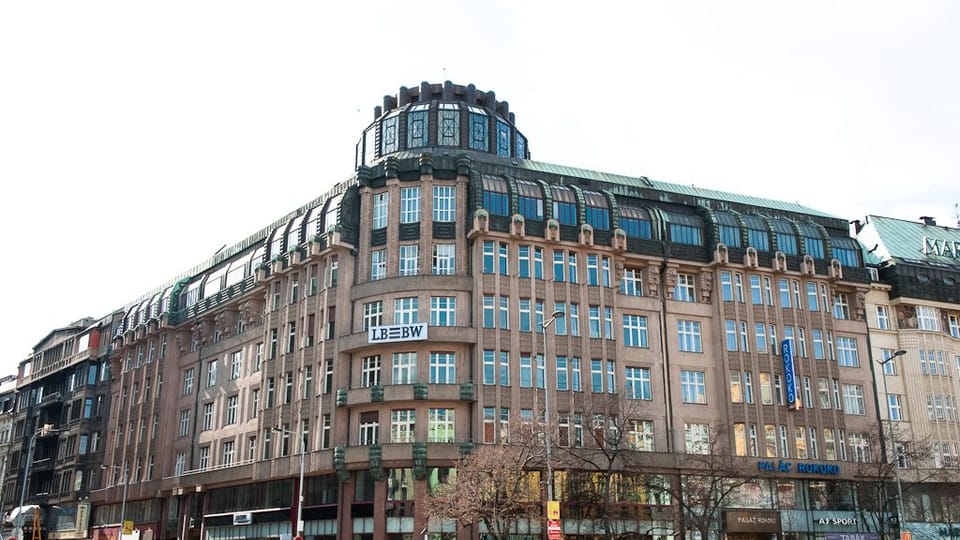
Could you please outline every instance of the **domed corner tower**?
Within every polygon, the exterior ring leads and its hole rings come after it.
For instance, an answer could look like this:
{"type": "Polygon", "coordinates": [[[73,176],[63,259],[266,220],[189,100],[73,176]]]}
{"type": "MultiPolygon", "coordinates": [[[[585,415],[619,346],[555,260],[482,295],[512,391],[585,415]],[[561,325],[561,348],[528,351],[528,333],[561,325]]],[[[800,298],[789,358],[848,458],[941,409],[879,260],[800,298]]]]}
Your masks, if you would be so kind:
{"type": "Polygon", "coordinates": [[[484,153],[516,159],[530,159],[527,139],[516,127],[514,114],[510,112],[508,101],[497,101],[494,91],[480,91],[472,84],[461,86],[447,81],[442,84],[432,84],[425,82],[414,88],[401,87],[397,95],[384,96],[382,106],[374,107],[374,121],[365,129],[356,149],[356,169],[369,166],[385,156],[401,152],[414,152],[428,148],[443,150],[458,149],[484,153]]]}

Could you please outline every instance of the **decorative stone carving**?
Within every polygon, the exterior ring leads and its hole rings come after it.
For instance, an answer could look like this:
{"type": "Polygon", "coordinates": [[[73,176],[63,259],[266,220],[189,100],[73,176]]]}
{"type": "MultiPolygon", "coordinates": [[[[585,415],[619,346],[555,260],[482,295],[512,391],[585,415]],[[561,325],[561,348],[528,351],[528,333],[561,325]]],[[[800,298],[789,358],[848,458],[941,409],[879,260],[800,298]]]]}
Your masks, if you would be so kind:
{"type": "Polygon", "coordinates": [[[486,210],[481,208],[482,209],[477,209],[474,213],[474,222],[473,226],[474,230],[483,233],[489,232],[489,214],[486,210]]]}
{"type": "Polygon", "coordinates": [[[645,274],[644,282],[647,288],[647,296],[654,298],[660,298],[660,274],[658,268],[653,265],[645,267],[645,274]]]}
{"type": "Polygon", "coordinates": [[[523,215],[519,214],[514,214],[511,219],[511,233],[513,236],[524,237],[525,235],[525,219],[523,215]]]}
{"type": "Polygon", "coordinates": [[[897,309],[898,328],[910,328],[915,329],[917,326],[916,312],[914,306],[904,305],[900,305],[897,309]]]}
{"type": "Polygon", "coordinates": [[[616,228],[614,232],[613,236],[611,240],[611,246],[615,253],[620,253],[626,251],[627,247],[627,235],[625,231],[620,228],[616,228]]]}
{"type": "Polygon", "coordinates": [[[815,265],[813,257],[809,255],[804,255],[803,262],[802,273],[806,275],[811,275],[811,276],[815,274],[815,265]]]}
{"type": "Polygon", "coordinates": [[[579,240],[581,245],[592,246],[594,245],[594,232],[592,226],[588,224],[583,224],[580,229],[579,240]]]}
{"type": "Polygon", "coordinates": [[[714,251],[714,262],[718,264],[722,264],[724,265],[729,264],[729,253],[728,249],[726,245],[722,243],[718,243],[714,251]]]}
{"type": "Polygon", "coordinates": [[[546,239],[555,242],[560,240],[560,227],[559,222],[555,219],[547,219],[546,228],[546,239]]]}
{"type": "Polygon", "coordinates": [[[773,261],[773,267],[774,271],[779,272],[785,272],[788,270],[787,265],[787,259],[785,254],[781,251],[776,251],[773,261]]]}
{"type": "Polygon", "coordinates": [[[836,280],[843,279],[843,271],[841,263],[836,259],[832,259],[830,263],[829,270],[829,275],[831,278],[836,280]]]}
{"type": "Polygon", "coordinates": [[[709,304],[711,300],[711,296],[713,289],[713,272],[705,271],[700,273],[699,279],[700,283],[700,302],[709,304]]]}
{"type": "Polygon", "coordinates": [[[857,320],[864,321],[866,320],[865,309],[866,304],[865,295],[864,291],[857,291],[856,296],[856,312],[857,320]]]}
{"type": "Polygon", "coordinates": [[[748,247],[745,254],[744,263],[747,266],[753,268],[758,268],[758,257],[757,250],[752,247],[748,247]]]}
{"type": "Polygon", "coordinates": [[[674,298],[674,292],[678,276],[678,269],[675,267],[667,267],[665,273],[665,278],[664,286],[668,300],[674,298]]]}

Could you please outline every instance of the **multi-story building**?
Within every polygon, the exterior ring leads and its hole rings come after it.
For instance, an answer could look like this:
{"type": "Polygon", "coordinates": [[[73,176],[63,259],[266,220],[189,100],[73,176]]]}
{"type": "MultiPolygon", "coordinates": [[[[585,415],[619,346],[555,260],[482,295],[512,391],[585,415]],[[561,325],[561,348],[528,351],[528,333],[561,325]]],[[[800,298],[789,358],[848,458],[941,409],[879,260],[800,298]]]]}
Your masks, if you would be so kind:
{"type": "Polygon", "coordinates": [[[0,378],[0,491],[0,509],[5,510],[13,503],[14,495],[11,488],[8,488],[7,479],[10,475],[15,475],[18,468],[10,463],[10,455],[12,447],[12,436],[14,428],[16,393],[16,376],[8,375],[0,378]]]}
{"type": "MultiPolygon", "coordinates": [[[[9,462],[12,469],[5,477],[3,506],[15,515],[23,508],[38,508],[45,539],[87,539],[90,510],[88,499],[91,487],[100,474],[103,452],[102,436],[106,428],[104,415],[108,409],[109,365],[108,357],[110,317],[103,320],[84,318],[64,327],[53,330],[36,345],[31,356],[19,364],[15,390],[15,405],[9,462]]],[[[22,524],[25,530],[36,524],[30,520],[22,524]]],[[[22,518],[13,523],[19,525],[22,518]]]]}
{"type": "Polygon", "coordinates": [[[960,394],[960,251],[960,228],[938,225],[929,216],[913,222],[878,216],[867,216],[864,222],[857,223],[857,236],[868,252],[868,262],[877,277],[867,297],[872,354],[877,363],[877,386],[881,391],[880,407],[891,457],[897,464],[906,517],[905,526],[925,537],[955,537],[960,535],[958,504],[960,500],[960,410],[957,405],[960,394]]]}
{"type": "MultiPolygon", "coordinates": [[[[398,539],[450,530],[426,514],[422,502],[437,484],[452,480],[459,457],[481,445],[503,442],[510,421],[540,425],[557,447],[554,477],[567,537],[600,535],[587,488],[601,471],[577,468],[558,454],[574,456],[606,441],[611,430],[628,431],[623,443],[643,469],[618,471],[616,531],[663,537],[690,530],[675,497],[648,497],[648,487],[717,471],[684,468],[680,455],[728,455],[746,481],[725,498],[709,531],[760,538],[776,533],[799,538],[872,530],[879,525],[857,512],[858,461],[868,460],[878,423],[865,312],[870,277],[846,221],[801,205],[533,161],[508,105],[488,92],[448,83],[407,88],[385,98],[357,146],[357,172],[326,193],[126,306],[111,341],[113,385],[105,462],[114,472],[91,493],[93,539],[114,537],[122,521],[151,538],[279,537],[301,533],[310,538],[398,539]]],[[[538,519],[515,524],[516,535],[541,534],[538,519]]],[[[462,539],[485,533],[479,524],[455,532],[462,539]]]]}

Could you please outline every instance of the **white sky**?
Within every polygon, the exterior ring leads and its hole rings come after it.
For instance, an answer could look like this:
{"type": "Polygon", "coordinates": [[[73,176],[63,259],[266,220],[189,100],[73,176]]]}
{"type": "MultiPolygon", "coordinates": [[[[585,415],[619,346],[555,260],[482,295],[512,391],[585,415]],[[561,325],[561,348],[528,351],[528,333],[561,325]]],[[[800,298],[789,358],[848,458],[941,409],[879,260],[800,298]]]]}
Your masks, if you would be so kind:
{"type": "Polygon", "coordinates": [[[508,102],[536,160],[796,202],[849,219],[875,214],[912,220],[930,214],[941,224],[954,224],[960,174],[960,1],[666,2],[447,2],[191,1],[139,2],[84,1],[0,2],[0,160],[3,308],[0,312],[0,375],[10,373],[50,331],[85,316],[102,317],[319,195],[353,173],[353,147],[383,96],[425,81],[474,85],[508,102]]]}

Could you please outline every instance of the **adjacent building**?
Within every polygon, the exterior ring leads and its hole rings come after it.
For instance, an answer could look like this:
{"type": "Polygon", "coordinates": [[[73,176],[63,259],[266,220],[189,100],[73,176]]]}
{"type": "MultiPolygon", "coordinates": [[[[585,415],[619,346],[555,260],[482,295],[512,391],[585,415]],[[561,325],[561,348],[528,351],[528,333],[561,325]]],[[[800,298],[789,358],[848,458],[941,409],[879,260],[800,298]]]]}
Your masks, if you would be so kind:
{"type": "Polygon", "coordinates": [[[887,443],[896,462],[904,494],[906,527],[929,536],[958,537],[960,491],[957,487],[960,458],[960,413],[957,402],[960,391],[960,245],[960,228],[939,225],[929,216],[914,222],[878,216],[867,216],[865,221],[857,223],[857,237],[864,246],[875,280],[867,297],[868,315],[873,355],[877,362],[877,387],[881,389],[880,413],[889,426],[887,443]]]}
{"type": "Polygon", "coordinates": [[[25,536],[32,536],[32,530],[38,522],[44,530],[44,538],[87,539],[90,511],[89,494],[97,485],[103,461],[104,435],[107,431],[106,416],[108,409],[110,317],[103,320],[85,318],[52,331],[37,344],[31,357],[20,363],[15,388],[15,409],[10,408],[12,431],[8,461],[11,469],[4,476],[3,504],[15,516],[9,525],[23,525],[25,536]],[[32,520],[36,512],[38,521],[32,520]]]}

